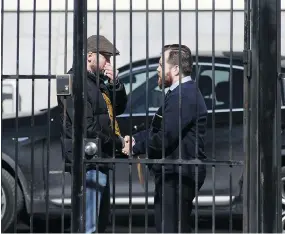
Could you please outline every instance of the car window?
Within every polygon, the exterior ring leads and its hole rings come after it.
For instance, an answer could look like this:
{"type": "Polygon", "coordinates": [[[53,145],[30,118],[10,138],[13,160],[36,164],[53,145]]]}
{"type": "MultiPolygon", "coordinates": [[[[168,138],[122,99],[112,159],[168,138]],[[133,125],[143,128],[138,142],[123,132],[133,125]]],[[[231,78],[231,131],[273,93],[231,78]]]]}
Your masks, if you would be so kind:
{"type": "MultiPolygon", "coordinates": [[[[145,71],[141,71],[143,72],[140,72],[132,74],[132,79],[131,77],[132,85],[132,90],[133,92],[140,86],[146,82],[147,72],[145,71]]],[[[129,95],[131,86],[130,78],[130,74],[128,72],[128,74],[121,77],[120,79],[122,83],[124,83],[127,95],[129,95]]],[[[155,71],[149,71],[149,78],[153,77],[157,72],[155,71]]]]}
{"type": "Polygon", "coordinates": [[[125,111],[126,114],[129,113],[131,108],[133,114],[142,114],[146,113],[146,95],[148,94],[148,103],[150,107],[154,105],[158,105],[154,103],[158,101],[159,100],[156,100],[153,94],[152,90],[153,90],[155,85],[157,85],[157,71],[155,70],[150,70],[148,73],[149,73],[148,88],[148,92],[147,89],[147,85],[146,81],[147,77],[147,72],[146,70],[140,70],[140,71],[132,74],[132,93],[130,93],[130,78],[129,74],[122,76],[120,79],[125,86],[126,92],[128,96],[128,102],[127,107],[125,111]],[[131,101],[133,103],[130,103],[130,99],[131,101]]]}
{"type": "MultiPolygon", "coordinates": [[[[230,105],[230,68],[216,66],[214,71],[215,81],[215,98],[216,100],[214,104],[215,109],[229,109],[230,105]]],[[[213,75],[212,66],[205,66],[204,64],[201,68],[199,79],[199,87],[201,92],[203,96],[208,110],[212,110],[212,105],[214,100],[213,98],[212,89],[213,75]]],[[[243,108],[243,70],[234,68],[232,76],[233,88],[232,92],[233,96],[232,101],[233,99],[232,108],[243,108]]]]}

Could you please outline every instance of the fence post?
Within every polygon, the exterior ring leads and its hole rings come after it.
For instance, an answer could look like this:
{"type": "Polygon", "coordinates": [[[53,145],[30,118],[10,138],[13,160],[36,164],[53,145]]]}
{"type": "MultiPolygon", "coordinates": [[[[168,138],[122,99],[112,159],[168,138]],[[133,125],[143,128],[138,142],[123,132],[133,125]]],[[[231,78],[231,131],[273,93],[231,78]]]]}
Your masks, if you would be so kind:
{"type": "Polygon", "coordinates": [[[277,232],[281,232],[281,195],[280,190],[281,132],[281,107],[280,88],[278,80],[278,75],[280,67],[280,26],[281,22],[279,17],[280,11],[280,0],[255,0],[251,2],[252,4],[252,29],[251,33],[252,69],[252,74],[250,82],[250,120],[249,125],[250,137],[248,138],[249,148],[249,155],[247,155],[249,162],[249,169],[248,180],[249,184],[247,193],[249,206],[248,223],[248,232],[277,232]]]}
{"type": "Polygon", "coordinates": [[[250,104],[249,100],[250,95],[250,91],[249,87],[251,75],[251,52],[250,48],[251,18],[251,7],[250,0],[245,0],[244,3],[244,56],[243,60],[244,66],[244,77],[243,75],[244,85],[243,89],[244,93],[243,95],[244,101],[244,113],[243,117],[244,127],[244,134],[243,132],[244,140],[244,146],[243,151],[245,155],[244,163],[244,167],[242,175],[242,179],[243,209],[243,232],[248,234],[248,228],[249,222],[248,218],[249,210],[249,198],[248,193],[250,189],[248,180],[250,171],[249,166],[250,166],[249,159],[249,138],[250,136],[249,131],[250,111],[249,113],[250,104]]]}
{"type": "Polygon", "coordinates": [[[84,228],[83,225],[83,213],[84,209],[83,204],[83,150],[84,128],[85,110],[84,86],[86,78],[86,40],[87,4],[87,0],[74,0],[74,21],[73,44],[73,68],[74,72],[72,89],[73,88],[74,105],[73,138],[73,153],[72,176],[72,218],[71,233],[82,233],[84,228]]]}

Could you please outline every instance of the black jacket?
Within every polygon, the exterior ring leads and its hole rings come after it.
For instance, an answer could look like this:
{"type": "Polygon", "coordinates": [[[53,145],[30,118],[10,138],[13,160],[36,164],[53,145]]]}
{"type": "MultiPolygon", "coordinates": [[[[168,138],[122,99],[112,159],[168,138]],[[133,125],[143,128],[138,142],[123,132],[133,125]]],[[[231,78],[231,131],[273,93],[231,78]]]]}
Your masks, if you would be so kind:
{"type": "MultiPolygon", "coordinates": [[[[196,125],[198,130],[197,134],[198,138],[197,161],[206,159],[204,148],[204,139],[206,134],[207,124],[207,109],[203,97],[198,89],[196,89],[196,85],[194,81],[189,81],[181,84],[181,123],[179,120],[179,87],[176,88],[167,95],[165,99],[165,106],[164,113],[162,113],[162,107],[158,110],[152,121],[151,126],[148,130],[140,132],[134,135],[136,143],[133,148],[134,154],[146,154],[146,140],[148,137],[148,155],[150,159],[158,159],[162,158],[163,140],[164,137],[164,150],[166,159],[178,159],[181,151],[181,158],[185,160],[191,160],[196,159],[196,125]],[[181,144],[179,144],[179,130],[180,126],[182,131],[181,144]],[[164,132],[162,126],[162,121],[164,118],[164,132]]],[[[190,178],[195,179],[195,165],[182,165],[182,175],[190,178]]],[[[179,166],[175,165],[165,164],[165,174],[179,174],[179,166]]],[[[158,180],[162,173],[162,168],[160,164],[156,164],[151,167],[158,180]]],[[[205,165],[198,165],[198,173],[202,181],[205,179],[205,165]]]]}
{"type": "MultiPolygon", "coordinates": [[[[127,97],[124,85],[118,81],[115,86],[111,83],[105,84],[103,77],[99,77],[99,84],[97,84],[97,78],[95,74],[88,72],[87,75],[87,104],[86,117],[85,121],[87,138],[95,138],[99,137],[101,139],[102,157],[104,158],[112,156],[113,142],[114,140],[117,151],[122,149],[122,141],[120,137],[114,134],[108,112],[107,106],[102,94],[102,90],[106,92],[112,103],[113,101],[113,88],[115,88],[116,98],[114,111],[117,116],[123,113],[126,107],[127,101],[127,97]]],[[[73,104],[73,96],[68,96],[66,100],[67,110],[65,114],[64,111],[64,102],[62,97],[57,98],[60,112],[61,132],[61,142],[64,156],[69,166],[72,159],[72,134],[73,112],[74,109],[73,104]],[[66,127],[63,126],[64,116],[66,113],[66,127]]],[[[100,169],[109,168],[105,165],[100,165],[100,169]]],[[[72,69],[67,73],[72,74],[72,69]]],[[[92,168],[92,165],[87,168],[92,168]]]]}

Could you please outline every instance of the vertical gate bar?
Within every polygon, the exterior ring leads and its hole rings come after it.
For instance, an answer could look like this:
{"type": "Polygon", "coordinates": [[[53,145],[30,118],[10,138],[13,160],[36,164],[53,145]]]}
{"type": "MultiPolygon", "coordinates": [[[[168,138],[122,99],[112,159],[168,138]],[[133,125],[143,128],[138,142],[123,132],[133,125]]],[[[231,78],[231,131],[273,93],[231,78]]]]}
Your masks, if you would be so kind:
{"type": "MultiPolygon", "coordinates": [[[[165,54],[163,49],[162,54],[162,94],[163,98],[162,105],[162,116],[164,116],[165,112],[165,54]]],[[[162,233],[164,233],[164,211],[165,199],[164,195],[165,189],[165,164],[162,164],[162,216],[161,214],[162,220],[161,219],[162,225],[162,233]]],[[[162,49],[165,44],[165,27],[164,29],[165,23],[165,19],[164,4],[165,4],[164,0],[162,0],[162,49]]],[[[162,159],[165,159],[165,137],[164,139],[165,133],[165,122],[163,117],[162,120],[162,130],[163,134],[162,145],[162,159]]]]}
{"type": "Polygon", "coordinates": [[[253,48],[257,49],[259,58],[258,68],[259,76],[255,77],[259,79],[258,99],[260,104],[258,111],[259,119],[258,125],[260,141],[258,146],[260,155],[260,166],[262,178],[258,177],[261,181],[260,186],[262,196],[261,219],[261,230],[263,233],[276,232],[282,232],[278,227],[281,221],[280,210],[277,206],[280,202],[281,196],[280,189],[280,180],[278,180],[280,176],[281,165],[279,164],[281,155],[281,108],[280,89],[278,79],[278,68],[281,62],[276,60],[280,58],[280,52],[277,39],[279,26],[278,17],[279,12],[280,0],[260,0],[258,24],[258,34],[255,43],[259,43],[253,48]]]}
{"type": "MultiPolygon", "coordinates": [[[[116,74],[116,55],[115,57],[116,51],[116,0],[113,0],[113,56],[113,74],[116,74]]],[[[112,109],[114,109],[113,112],[113,119],[112,123],[113,127],[113,132],[115,135],[115,118],[116,114],[115,112],[115,108],[112,109]]],[[[113,90],[113,103],[114,103],[113,107],[115,106],[116,97],[116,93],[114,88],[113,90]]],[[[113,140],[113,156],[115,159],[115,143],[113,140]]]]}
{"type": "Polygon", "coordinates": [[[82,216],[81,212],[82,200],[83,193],[82,188],[83,183],[82,178],[82,170],[83,156],[82,158],[84,132],[83,123],[85,116],[81,113],[85,113],[84,108],[85,95],[81,95],[84,91],[84,83],[86,79],[86,51],[85,47],[86,43],[86,39],[84,31],[85,21],[88,19],[84,18],[87,5],[86,0],[74,0],[74,19],[73,50],[74,72],[73,87],[74,103],[74,107],[73,142],[73,156],[72,175],[73,173],[72,182],[73,185],[72,190],[72,233],[78,233],[82,232],[82,216]]]}
{"type": "MultiPolygon", "coordinates": [[[[62,157],[62,191],[61,198],[62,202],[61,207],[61,232],[64,233],[65,220],[64,219],[65,215],[64,214],[64,208],[65,188],[65,157],[62,157]]],[[[67,73],[67,40],[68,20],[68,0],[65,0],[65,20],[64,47],[64,73],[67,73]]],[[[66,96],[64,96],[63,105],[64,109],[63,113],[64,113],[63,120],[63,124],[64,134],[66,131],[66,115],[67,107],[66,96]]],[[[65,152],[65,142],[63,142],[63,152],[65,152]]],[[[64,138],[65,140],[66,136],[64,136],[64,138]]]]}
{"type": "MultiPolygon", "coordinates": [[[[195,74],[196,80],[196,90],[198,90],[199,84],[199,64],[198,60],[199,42],[198,40],[199,36],[199,28],[198,19],[199,21],[198,12],[199,14],[198,7],[198,0],[196,0],[195,3],[195,48],[196,52],[195,61],[195,68],[196,76],[195,74]]],[[[195,165],[195,233],[199,232],[198,231],[198,167],[199,166],[195,165]]],[[[197,160],[198,158],[198,111],[198,105],[196,100],[196,119],[195,141],[195,156],[197,160]]]]}
{"type": "MultiPolygon", "coordinates": [[[[81,166],[82,166],[82,191],[83,189],[82,197],[82,201],[81,212],[82,216],[81,227],[82,232],[85,233],[86,231],[86,198],[86,169],[87,167],[85,163],[83,162],[81,166]]],[[[97,186],[97,179],[98,174],[96,176],[96,188],[97,186]]],[[[96,228],[96,232],[98,232],[98,228],[96,228]]],[[[85,111],[85,115],[86,117],[86,113],[85,111]]],[[[85,124],[82,126],[86,126],[85,124]]],[[[86,136],[85,133],[84,135],[86,136]]],[[[97,171],[95,172],[98,173],[97,171]]],[[[98,204],[97,202],[96,204],[98,204]]],[[[87,54],[86,55],[87,57],[87,54]]],[[[83,153],[84,155],[84,152],[83,153]]]]}
{"type": "MultiPolygon", "coordinates": [[[[3,43],[4,33],[3,35],[4,29],[4,0],[1,0],[1,20],[2,24],[1,31],[1,59],[2,57],[1,62],[1,75],[3,75],[3,43]]],[[[1,77],[1,83],[3,82],[3,80],[1,77]]],[[[3,100],[2,97],[2,93],[1,96],[1,100],[3,100]]],[[[1,84],[1,88],[2,87],[4,86],[1,84]]],[[[2,108],[2,113],[3,111],[3,106],[2,108]]]]}
{"type": "MultiPolygon", "coordinates": [[[[179,31],[179,114],[179,158],[181,161],[182,157],[182,151],[181,153],[182,147],[182,119],[181,121],[182,115],[182,108],[181,83],[181,71],[182,66],[181,61],[182,63],[181,56],[181,23],[182,25],[181,16],[181,0],[179,0],[178,4],[179,6],[179,31]]],[[[182,165],[179,164],[179,181],[178,206],[178,233],[181,233],[181,208],[182,202],[181,204],[182,196],[182,165]]]]}
{"type": "MultiPolygon", "coordinates": [[[[130,0],[130,24],[130,67],[130,93],[129,100],[131,104],[130,107],[130,117],[129,121],[130,125],[129,124],[130,139],[132,139],[132,54],[133,50],[132,48],[133,44],[132,39],[133,33],[132,28],[133,24],[132,13],[132,0],[130,0]]],[[[129,233],[132,233],[132,169],[133,163],[129,163],[129,233]]],[[[130,149],[132,149],[132,140],[130,140],[130,149]]],[[[130,154],[129,157],[130,160],[132,158],[132,154],[130,154]]]]}
{"type": "MultiPolygon", "coordinates": [[[[99,43],[100,25],[100,0],[97,0],[97,16],[96,14],[97,20],[97,25],[96,32],[97,36],[96,41],[96,48],[99,48],[99,43]]],[[[101,83],[100,82],[99,79],[100,81],[99,58],[99,50],[96,54],[96,63],[97,61],[96,68],[97,68],[96,71],[97,84],[101,83]]],[[[97,163],[96,166],[96,188],[99,188],[100,187],[99,182],[99,167],[97,163]]],[[[99,225],[99,211],[96,207],[96,233],[99,233],[98,227],[99,225]]],[[[98,189],[96,189],[96,204],[99,204],[99,193],[98,189]]],[[[89,51],[85,51],[88,53],[89,53],[89,51]]],[[[99,96],[99,93],[98,94],[99,96]]]]}
{"type": "Polygon", "coordinates": [[[215,0],[212,0],[212,94],[213,98],[212,107],[212,129],[213,127],[212,136],[212,158],[215,159],[216,159],[215,150],[215,106],[216,102],[215,93],[215,0]]]}
{"type": "Polygon", "coordinates": [[[250,130],[249,132],[250,115],[249,108],[250,104],[249,100],[250,98],[249,79],[251,71],[250,69],[248,56],[250,48],[250,31],[251,19],[250,15],[251,9],[251,0],[244,0],[244,59],[244,70],[243,79],[244,83],[243,87],[244,95],[243,93],[244,103],[243,102],[244,108],[243,121],[244,127],[243,132],[244,132],[243,136],[244,140],[243,145],[243,149],[245,157],[244,164],[243,173],[241,179],[242,183],[243,203],[243,232],[248,233],[249,231],[249,194],[250,190],[249,183],[248,178],[249,180],[250,161],[249,154],[249,148],[250,130]]]}
{"type": "MultiPolygon", "coordinates": [[[[149,94],[148,93],[149,87],[149,0],[146,0],[146,94],[149,94]]],[[[144,172],[145,180],[145,226],[145,233],[148,233],[148,166],[149,165],[145,164],[145,174],[144,172]]],[[[145,118],[146,124],[146,128],[144,129],[148,129],[149,123],[148,119],[149,117],[149,100],[148,95],[147,95],[146,95],[146,119],[145,118]]],[[[146,158],[147,160],[149,156],[148,153],[148,137],[146,137],[146,145],[145,143],[146,149],[146,158]]]]}
{"type": "MultiPolygon", "coordinates": [[[[47,157],[46,161],[47,165],[46,174],[46,231],[48,234],[49,230],[49,178],[50,158],[50,119],[51,121],[50,112],[50,104],[51,84],[51,80],[52,79],[48,78],[48,105],[47,123],[47,157]]],[[[48,50],[48,75],[51,75],[51,37],[52,37],[51,33],[51,29],[52,13],[51,15],[52,7],[52,2],[53,1],[49,0],[49,31],[48,50]]]]}
{"type": "MultiPolygon", "coordinates": [[[[17,187],[18,177],[18,168],[19,148],[18,142],[19,126],[19,120],[18,122],[19,114],[19,107],[18,109],[19,103],[19,80],[17,77],[16,82],[16,113],[15,126],[16,130],[15,145],[15,198],[14,205],[15,203],[14,210],[15,215],[17,211],[17,201],[18,191],[17,187]]],[[[19,75],[19,56],[20,50],[19,52],[20,42],[20,0],[17,0],[17,36],[16,55],[16,74],[19,75]]],[[[17,216],[15,216],[14,223],[14,231],[16,234],[17,230],[17,216]]]]}
{"type": "MultiPolygon", "coordinates": [[[[113,74],[116,74],[116,55],[115,57],[116,51],[116,0],[113,0],[113,46],[114,44],[113,49],[113,74]]],[[[114,111],[112,124],[113,126],[113,132],[115,135],[115,115],[116,117],[115,109],[112,111],[114,111]]],[[[115,107],[116,96],[115,89],[113,89],[113,101],[115,107]]],[[[113,156],[115,159],[115,143],[113,140],[113,156]]]]}
{"type": "MultiPolygon", "coordinates": [[[[99,188],[100,187],[99,180],[99,166],[97,162],[96,165],[96,188],[99,188]]],[[[98,226],[99,228],[99,209],[96,208],[96,233],[99,233],[98,226]]],[[[96,204],[99,204],[99,191],[100,190],[96,189],[96,204]]],[[[84,173],[86,173],[86,170],[84,170],[84,173]]],[[[84,220],[84,224],[85,226],[85,222],[84,220]]],[[[86,181],[83,182],[86,183],[86,181]]],[[[85,203],[84,206],[86,206],[85,203]]],[[[84,191],[86,191],[85,189],[84,191]]]]}
{"type": "MultiPolygon", "coordinates": [[[[62,187],[61,202],[62,200],[61,209],[61,232],[64,233],[64,210],[65,190],[65,157],[62,157],[62,187]]],[[[64,134],[66,133],[66,117],[67,105],[66,96],[64,96],[63,99],[63,109],[64,107],[63,124],[64,134]]],[[[65,143],[64,141],[62,147],[62,152],[65,152],[66,146],[65,148],[65,143]]],[[[64,135],[63,138],[64,139],[66,139],[66,135],[64,135]]]]}
{"type": "MultiPolygon", "coordinates": [[[[229,103],[230,107],[229,120],[229,160],[232,161],[233,159],[233,155],[232,136],[232,119],[233,99],[233,68],[232,70],[233,62],[233,0],[231,0],[230,5],[230,66],[229,89],[230,99],[229,103]]],[[[230,165],[229,178],[230,201],[229,222],[229,230],[231,234],[232,232],[232,184],[232,165],[230,165]]]]}
{"type": "Polygon", "coordinates": [[[251,32],[252,40],[252,46],[251,44],[252,52],[252,77],[250,83],[250,115],[249,132],[250,130],[249,145],[249,183],[250,187],[254,188],[254,190],[249,192],[249,232],[260,232],[260,183],[260,165],[259,161],[260,157],[259,146],[258,142],[260,141],[259,131],[260,131],[258,123],[259,121],[259,96],[258,98],[259,81],[258,77],[260,76],[259,65],[259,54],[260,50],[259,37],[259,22],[258,18],[260,17],[259,13],[260,1],[252,1],[252,20],[251,24],[254,25],[251,32]]]}
{"type": "MultiPolygon", "coordinates": [[[[74,164],[73,160],[70,165],[71,165],[71,192],[72,194],[74,190],[74,185],[73,183],[74,179],[74,175],[72,169],[73,171],[74,164]]],[[[70,233],[73,233],[74,228],[73,227],[74,225],[72,224],[76,221],[74,221],[74,217],[75,216],[71,215],[70,222],[70,233]]],[[[71,208],[73,214],[74,210],[73,212],[74,209],[74,201],[71,193],[71,208]]]]}
{"type": "MultiPolygon", "coordinates": [[[[132,0],[130,0],[130,23],[130,55],[129,53],[130,59],[130,72],[131,70],[130,77],[130,96],[129,98],[131,104],[132,102],[132,45],[133,47],[132,40],[132,34],[133,36],[132,27],[133,24],[132,19],[132,0]]],[[[130,163],[129,166],[129,233],[132,233],[132,165],[134,164],[130,163]]],[[[132,139],[132,104],[130,106],[130,127],[129,125],[130,133],[130,139],[132,139]]],[[[132,150],[132,140],[130,142],[130,147],[132,150]]],[[[129,158],[132,158],[132,156],[130,153],[129,158]]]]}
{"type": "Polygon", "coordinates": [[[213,165],[212,168],[212,179],[213,183],[212,187],[213,193],[213,202],[212,217],[212,232],[215,233],[215,215],[216,211],[215,207],[216,209],[215,204],[215,191],[216,179],[215,175],[216,177],[215,170],[215,165],[213,165]]]}
{"type": "MultiPolygon", "coordinates": [[[[116,59],[116,55],[115,57],[116,51],[116,0],[113,0],[113,56],[113,72],[115,75],[116,59]]],[[[115,208],[116,208],[115,203],[116,193],[115,195],[116,184],[116,180],[115,176],[116,172],[116,165],[117,164],[113,163],[113,223],[112,232],[115,233],[115,208]]],[[[115,158],[115,143],[113,140],[113,158],[115,158]]],[[[115,103],[115,89],[113,89],[113,103],[115,103]]],[[[113,117],[113,130],[115,131],[114,119],[113,117]]],[[[115,116],[115,111],[114,109],[113,116],[114,118],[115,116]]]]}
{"type": "MultiPolygon", "coordinates": [[[[1,62],[1,88],[2,90],[3,84],[3,77],[2,79],[3,71],[3,39],[4,23],[4,0],[1,0],[1,20],[2,24],[1,31],[1,59],[2,57],[1,62]]],[[[3,102],[4,101],[2,101],[1,105],[1,115],[3,112],[3,102]]],[[[3,92],[1,92],[1,101],[2,99],[3,100],[3,96],[3,92]]]]}
{"type": "MultiPolygon", "coordinates": [[[[31,212],[30,219],[30,225],[32,229],[33,227],[33,217],[34,195],[33,185],[34,183],[34,153],[35,147],[34,136],[32,133],[31,140],[31,185],[32,183],[31,190],[31,199],[30,208],[31,212]]],[[[36,32],[36,0],[34,0],[33,3],[33,37],[32,56],[32,75],[35,75],[35,54],[36,32]]],[[[35,89],[35,80],[33,76],[32,81],[32,109],[31,124],[31,128],[33,132],[34,130],[35,122],[34,117],[34,113],[35,89]]]]}
{"type": "MultiPolygon", "coordinates": [[[[82,150],[82,155],[83,161],[81,165],[82,175],[82,197],[81,212],[82,216],[81,221],[81,231],[85,233],[86,231],[86,175],[87,169],[86,171],[87,166],[84,161],[85,157],[85,150],[82,150]]],[[[82,4],[84,4],[83,9],[84,7],[83,16],[84,20],[83,21],[83,59],[86,63],[82,63],[83,69],[83,77],[87,77],[87,28],[88,24],[87,19],[88,19],[87,10],[87,1],[83,1],[82,4]]],[[[84,98],[83,103],[84,107],[83,112],[84,110],[84,116],[82,124],[83,124],[83,136],[85,140],[87,137],[87,126],[86,122],[87,110],[87,82],[85,78],[83,81],[83,92],[84,98]]],[[[97,182],[98,184],[98,171],[96,171],[97,175],[96,176],[96,189],[97,187],[98,188],[97,182]]],[[[82,139],[82,145],[84,141],[82,139]]],[[[96,194],[97,192],[97,188],[96,190],[96,194]]],[[[96,228],[97,232],[98,228],[96,228]]],[[[85,146],[81,146],[84,147],[85,149],[85,146]]]]}
{"type": "Polygon", "coordinates": [[[65,34],[64,41],[64,73],[68,72],[67,71],[67,48],[68,32],[68,0],[65,0],[65,29],[64,36],[65,34]]]}
{"type": "MultiPolygon", "coordinates": [[[[215,151],[215,142],[216,144],[215,138],[216,140],[215,131],[216,131],[215,126],[215,107],[216,103],[215,92],[215,0],[212,0],[212,95],[213,99],[212,106],[212,159],[215,160],[216,158],[215,151]]],[[[215,179],[216,174],[215,173],[216,169],[215,165],[212,165],[212,170],[213,190],[213,200],[212,219],[212,231],[215,232],[215,215],[216,211],[215,200],[215,193],[216,177],[215,179]]]]}
{"type": "MultiPolygon", "coordinates": [[[[148,93],[149,85],[149,2],[150,1],[146,0],[146,93],[148,93]]],[[[145,167],[145,171],[144,175],[145,179],[145,233],[148,233],[148,165],[146,164],[143,166],[145,167]]],[[[145,118],[146,124],[146,129],[148,129],[149,121],[148,122],[149,112],[149,102],[148,95],[146,95],[146,120],[145,118]]],[[[146,138],[146,158],[147,160],[149,156],[148,153],[148,138],[146,138]]]]}
{"type": "MultiPolygon", "coordinates": [[[[277,35],[277,71],[279,75],[281,72],[281,60],[281,7],[281,1],[277,1],[276,6],[276,11],[277,9],[276,15],[277,27],[276,25],[277,35]]],[[[275,232],[281,232],[282,230],[282,223],[281,219],[278,218],[282,216],[282,200],[280,199],[276,199],[276,216],[275,223],[276,227],[274,231],[275,232]]],[[[279,158],[278,156],[279,152],[278,154],[279,149],[281,152],[282,144],[284,142],[280,142],[282,138],[281,134],[280,136],[279,141],[276,147],[277,154],[276,161],[277,166],[276,171],[277,175],[276,181],[281,181],[281,167],[278,167],[278,165],[282,165],[282,163],[281,154],[279,158]]],[[[282,121],[281,117],[282,115],[277,112],[277,116],[275,124],[275,130],[278,134],[279,129],[281,129],[281,125],[282,121]]],[[[279,183],[276,187],[277,198],[282,196],[281,193],[282,189],[279,183]]],[[[280,99],[281,98],[277,98],[277,108],[282,106],[282,103],[280,99]]],[[[277,82],[277,96],[279,94],[278,90],[281,90],[280,84],[281,83],[277,82]]]]}

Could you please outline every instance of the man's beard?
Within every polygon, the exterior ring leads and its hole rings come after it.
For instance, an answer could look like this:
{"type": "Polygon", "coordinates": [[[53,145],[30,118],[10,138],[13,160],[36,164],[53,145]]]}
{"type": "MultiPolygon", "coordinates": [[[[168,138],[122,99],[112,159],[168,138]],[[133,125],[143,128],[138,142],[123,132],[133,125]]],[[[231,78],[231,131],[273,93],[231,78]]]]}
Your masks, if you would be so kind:
{"type": "MultiPolygon", "coordinates": [[[[164,83],[164,87],[166,88],[170,87],[170,84],[171,76],[170,72],[167,72],[165,75],[164,83]]],[[[158,81],[158,85],[160,89],[162,89],[162,85],[163,81],[162,77],[159,76],[158,81]]]]}

